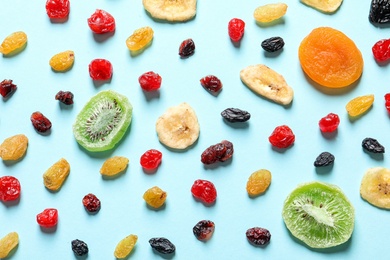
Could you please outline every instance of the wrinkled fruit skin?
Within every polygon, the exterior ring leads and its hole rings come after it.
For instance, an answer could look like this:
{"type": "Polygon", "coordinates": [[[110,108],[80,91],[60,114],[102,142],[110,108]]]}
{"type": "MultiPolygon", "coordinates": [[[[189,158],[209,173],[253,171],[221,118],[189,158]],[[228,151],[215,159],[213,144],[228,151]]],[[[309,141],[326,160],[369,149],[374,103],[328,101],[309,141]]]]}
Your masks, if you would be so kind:
{"type": "Polygon", "coordinates": [[[0,200],[3,201],[11,201],[19,199],[21,191],[21,188],[20,183],[18,179],[12,176],[2,176],[4,177],[0,177],[0,200]]]}
{"type": "Polygon", "coordinates": [[[200,82],[203,87],[207,90],[213,93],[215,93],[219,92],[222,88],[223,86],[221,81],[220,80],[220,79],[213,75],[209,75],[200,79],[200,82]]]}
{"type": "Polygon", "coordinates": [[[139,52],[141,51],[150,45],[153,39],[154,33],[153,29],[151,27],[147,26],[146,27],[142,27],[134,31],[132,35],[127,38],[126,43],[127,48],[132,52],[139,52]]]}
{"type": "Polygon", "coordinates": [[[36,111],[38,112],[34,112],[31,116],[30,119],[33,125],[37,132],[44,133],[50,130],[52,126],[52,125],[51,121],[40,112],[36,111]]]}
{"type": "Polygon", "coordinates": [[[365,151],[373,153],[385,153],[385,147],[380,144],[376,139],[372,138],[365,138],[362,142],[362,146],[365,151]]]}
{"type": "Polygon", "coordinates": [[[276,127],[272,134],[269,137],[269,142],[274,146],[278,148],[287,148],[291,146],[295,141],[295,136],[291,129],[286,125],[284,125],[276,127]]]}
{"type": "Polygon", "coordinates": [[[168,240],[169,239],[162,237],[158,237],[160,238],[151,238],[149,241],[150,244],[153,249],[162,254],[169,254],[174,253],[176,249],[174,244],[168,240]]]}
{"type": "Polygon", "coordinates": [[[213,221],[207,220],[200,220],[193,228],[193,233],[198,240],[202,241],[206,241],[210,239],[214,232],[215,228],[215,224],[213,221]]]}
{"type": "Polygon", "coordinates": [[[201,155],[201,162],[207,165],[212,164],[218,161],[222,162],[226,161],[232,157],[234,152],[233,145],[230,141],[224,140],[214,145],[209,146],[201,155]]]}
{"type": "Polygon", "coordinates": [[[47,228],[51,228],[57,225],[58,221],[58,213],[57,209],[51,208],[47,208],[36,216],[37,222],[41,227],[47,228]]]}
{"type": "Polygon", "coordinates": [[[73,100],[74,96],[72,92],[68,91],[60,91],[55,95],[55,99],[60,101],[62,103],[66,105],[70,105],[74,103],[73,100]]]}
{"type": "Polygon", "coordinates": [[[390,21],[390,1],[388,0],[372,0],[371,3],[369,15],[369,21],[373,23],[384,24],[389,23],[390,21]]]}
{"type": "Polygon", "coordinates": [[[334,155],[328,152],[322,152],[316,159],[314,163],[314,166],[317,167],[324,167],[330,165],[334,163],[335,159],[334,155]]]}
{"type": "Polygon", "coordinates": [[[272,37],[265,40],[261,43],[261,46],[265,51],[270,52],[274,52],[278,51],[284,47],[285,43],[283,39],[284,38],[278,37],[272,37]]]}
{"type": "Polygon", "coordinates": [[[86,195],[85,195],[82,200],[83,205],[86,210],[91,213],[95,213],[99,211],[101,207],[101,202],[94,194],[90,193],[86,195]]]}
{"type": "Polygon", "coordinates": [[[245,24],[246,23],[242,20],[238,18],[234,18],[230,20],[228,24],[228,34],[230,38],[233,42],[237,42],[241,40],[244,34],[245,24]]]}
{"type": "Polygon", "coordinates": [[[150,149],[143,154],[140,159],[140,163],[143,168],[149,170],[153,170],[157,168],[160,164],[162,160],[162,153],[159,151],[155,149],[150,149]]]}
{"type": "Polygon", "coordinates": [[[385,94],[384,99],[385,97],[385,106],[386,110],[390,113],[390,93],[386,93],[388,94],[385,94]]]}
{"type": "Polygon", "coordinates": [[[16,91],[17,87],[16,85],[12,83],[14,81],[12,80],[8,80],[6,79],[1,82],[0,83],[0,93],[4,99],[9,97],[16,91]]]}
{"type": "Polygon", "coordinates": [[[213,183],[209,181],[205,180],[197,179],[193,184],[191,188],[191,192],[194,197],[205,203],[210,204],[215,202],[217,197],[217,192],[215,187],[213,183]]]}
{"type": "Polygon", "coordinates": [[[19,243],[19,236],[17,232],[11,232],[4,236],[5,237],[0,238],[0,259],[8,259],[8,257],[12,258],[11,257],[10,253],[14,250],[16,250],[17,246],[19,243]]]}
{"type": "Polygon", "coordinates": [[[72,251],[73,251],[75,255],[80,256],[82,256],[88,254],[89,251],[88,246],[84,241],[77,239],[73,240],[71,242],[72,251]]]}
{"type": "Polygon", "coordinates": [[[11,160],[15,161],[18,160],[23,157],[26,153],[28,146],[28,137],[23,134],[18,134],[13,136],[12,136],[5,139],[0,145],[0,156],[3,161],[7,161],[11,160]]]}
{"type": "Polygon", "coordinates": [[[340,123],[340,120],[338,115],[333,113],[329,113],[328,115],[320,119],[319,124],[320,130],[323,132],[331,132],[335,131],[340,123]]]}
{"type": "Polygon", "coordinates": [[[390,39],[382,39],[375,43],[372,48],[372,52],[375,60],[378,62],[384,62],[390,59],[390,39]]]}
{"type": "Polygon", "coordinates": [[[153,208],[157,209],[164,205],[165,202],[167,197],[167,192],[164,191],[160,188],[156,186],[154,186],[146,191],[143,196],[143,198],[148,205],[153,208]]]}
{"type": "Polygon", "coordinates": [[[87,19],[88,25],[93,32],[97,34],[101,34],[115,31],[115,20],[113,16],[104,10],[98,9],[87,19]]]}
{"type": "Polygon", "coordinates": [[[94,80],[108,80],[112,78],[113,71],[113,67],[110,61],[109,61],[105,59],[93,59],[89,65],[89,71],[90,77],[94,80]]]}
{"type": "Polygon", "coordinates": [[[232,123],[241,122],[245,122],[249,120],[251,116],[252,115],[248,112],[244,110],[242,110],[238,108],[227,108],[221,112],[221,116],[226,120],[232,123]]]}
{"type": "Polygon", "coordinates": [[[143,90],[148,91],[153,91],[158,90],[161,86],[162,81],[162,77],[158,74],[152,71],[150,71],[141,75],[138,79],[140,85],[143,90]]]}
{"type": "Polygon", "coordinates": [[[67,18],[70,12],[70,1],[68,0],[47,0],[46,3],[46,10],[47,14],[50,19],[62,19],[67,18]]]}
{"type": "Polygon", "coordinates": [[[248,229],[246,232],[246,236],[249,242],[257,246],[262,246],[267,244],[270,242],[271,236],[270,232],[267,229],[259,227],[255,227],[248,229]]]}
{"type": "Polygon", "coordinates": [[[193,55],[195,51],[195,44],[193,40],[191,39],[186,39],[180,44],[179,51],[179,56],[182,58],[187,58],[193,55]]]}

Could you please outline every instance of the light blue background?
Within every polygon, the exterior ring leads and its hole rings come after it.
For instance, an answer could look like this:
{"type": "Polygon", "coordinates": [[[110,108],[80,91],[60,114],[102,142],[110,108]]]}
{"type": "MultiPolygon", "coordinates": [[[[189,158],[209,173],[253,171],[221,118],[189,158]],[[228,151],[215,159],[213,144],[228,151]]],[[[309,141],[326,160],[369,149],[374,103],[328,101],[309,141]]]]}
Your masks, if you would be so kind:
{"type": "Polygon", "coordinates": [[[280,23],[265,27],[257,25],[252,17],[255,7],[269,3],[264,1],[199,1],[195,20],[175,24],[156,22],[144,11],[141,0],[95,0],[71,1],[71,12],[67,22],[51,23],[45,12],[45,1],[2,0],[0,11],[0,39],[15,31],[22,30],[28,34],[28,47],[20,54],[10,58],[0,57],[0,79],[13,79],[19,88],[8,101],[0,100],[0,140],[22,132],[30,138],[27,155],[17,163],[0,163],[0,176],[11,175],[21,180],[22,196],[17,205],[0,203],[0,238],[12,230],[20,234],[20,245],[11,259],[75,259],[69,243],[75,238],[83,240],[90,246],[89,259],[114,259],[113,253],[117,243],[128,234],[137,234],[139,239],[130,259],[162,259],[150,247],[148,241],[151,237],[166,236],[176,245],[175,259],[355,259],[382,258],[388,247],[390,228],[388,211],[376,208],[361,199],[359,192],[361,178],[368,168],[378,166],[388,167],[387,154],[372,157],[361,149],[361,141],[366,137],[376,138],[386,147],[390,147],[388,135],[390,124],[389,116],[384,106],[384,94],[389,92],[389,66],[379,66],[372,57],[371,47],[378,39],[389,38],[389,28],[377,28],[368,22],[370,2],[345,0],[340,9],[333,15],[323,14],[294,0],[284,1],[288,6],[287,13],[280,23]],[[328,250],[311,250],[290,236],[283,222],[281,212],[285,198],[298,184],[314,180],[337,184],[346,194],[356,209],[355,229],[351,239],[344,245],[328,250]],[[298,60],[297,49],[302,39],[313,29],[320,26],[329,26],[341,30],[353,40],[361,51],[365,62],[363,75],[353,88],[333,93],[314,85],[303,74],[298,60]],[[72,125],[77,114],[92,95],[108,88],[127,95],[134,107],[133,120],[130,131],[116,149],[102,154],[89,154],[78,146],[72,134],[72,125]],[[155,130],[156,119],[169,107],[186,101],[196,110],[201,128],[200,138],[192,148],[184,152],[173,152],[159,143],[155,130]],[[255,95],[240,82],[239,71],[247,65],[264,63],[283,75],[295,92],[293,104],[286,108],[255,95]],[[60,192],[52,193],[44,188],[42,173],[63,156],[71,164],[71,172],[60,192]],[[233,142],[235,151],[232,162],[206,167],[199,160],[203,149],[224,139],[233,142]],[[110,37],[94,35],[87,25],[87,19],[99,7],[115,16],[117,28],[110,37]],[[155,33],[152,45],[138,56],[131,56],[124,42],[136,28],[151,26],[155,33]],[[218,193],[217,203],[209,208],[194,200],[189,190],[195,179],[207,179],[215,183],[218,193]],[[263,196],[248,198],[245,188],[250,173],[262,168],[271,170],[273,179],[269,189],[263,196]],[[281,153],[271,148],[268,138],[275,126],[288,124],[297,136],[294,146],[281,153]],[[113,155],[127,156],[130,160],[127,172],[115,179],[106,181],[98,172],[104,160],[113,155]],[[105,58],[113,62],[114,74],[110,83],[94,84],[88,73],[88,64],[94,58],[105,58]],[[346,103],[353,98],[364,94],[375,94],[375,101],[371,111],[357,120],[350,120],[345,109],[346,103]],[[74,67],[66,73],[54,73],[47,62],[55,53],[73,49],[76,58],[74,67]],[[163,152],[163,162],[155,174],[146,174],[139,165],[139,156],[152,147],[163,152]],[[148,208],[142,198],[144,192],[155,184],[168,192],[166,207],[156,211],[148,208]],[[245,231],[255,225],[269,229],[272,235],[270,244],[264,248],[252,247],[245,238],[245,231]],[[151,69],[164,78],[159,94],[146,94],[140,89],[137,78],[151,69]],[[234,126],[223,122],[219,112],[229,107],[239,107],[253,114],[248,124],[234,126]],[[59,209],[59,224],[54,232],[44,232],[35,221],[36,214],[49,207],[59,209]],[[245,34],[238,48],[233,45],[227,35],[227,22],[235,16],[246,21],[245,34]],[[211,219],[217,226],[211,240],[205,243],[198,241],[192,233],[192,227],[201,219],[211,219]],[[43,136],[35,132],[29,118],[33,111],[41,111],[53,122],[51,135],[43,136]],[[336,135],[329,136],[321,135],[318,120],[330,112],[337,113],[342,121],[336,135]],[[200,87],[199,78],[213,73],[223,81],[223,90],[216,98],[200,87]],[[278,56],[266,54],[260,47],[261,40],[275,36],[282,36],[287,44],[278,56]],[[91,191],[102,200],[102,208],[97,215],[88,215],[81,204],[82,197],[91,191]],[[327,150],[337,157],[334,166],[328,171],[316,170],[313,163],[317,155],[327,150]],[[177,53],[180,42],[191,37],[196,45],[195,55],[187,59],[180,59],[177,53]],[[75,95],[73,107],[62,106],[53,98],[59,90],[71,90],[75,95]]]}

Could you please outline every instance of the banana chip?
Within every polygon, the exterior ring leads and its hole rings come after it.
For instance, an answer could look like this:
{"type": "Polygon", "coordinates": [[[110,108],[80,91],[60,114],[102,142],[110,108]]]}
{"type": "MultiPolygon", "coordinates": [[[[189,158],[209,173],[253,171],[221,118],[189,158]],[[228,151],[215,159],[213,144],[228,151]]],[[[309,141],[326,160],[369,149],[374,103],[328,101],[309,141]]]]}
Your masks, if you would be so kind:
{"type": "Polygon", "coordinates": [[[143,5],[146,11],[148,11],[153,18],[157,19],[166,20],[172,22],[183,22],[191,19],[195,16],[196,12],[196,8],[197,0],[143,0],[143,5]]]}
{"type": "Polygon", "coordinates": [[[328,13],[332,13],[336,11],[339,7],[341,4],[343,0],[301,0],[302,3],[323,12],[328,13]]]}
{"type": "Polygon", "coordinates": [[[361,197],[371,204],[377,207],[382,208],[390,209],[390,169],[385,168],[381,167],[375,167],[367,170],[363,177],[361,182],[360,191],[361,197]]]}

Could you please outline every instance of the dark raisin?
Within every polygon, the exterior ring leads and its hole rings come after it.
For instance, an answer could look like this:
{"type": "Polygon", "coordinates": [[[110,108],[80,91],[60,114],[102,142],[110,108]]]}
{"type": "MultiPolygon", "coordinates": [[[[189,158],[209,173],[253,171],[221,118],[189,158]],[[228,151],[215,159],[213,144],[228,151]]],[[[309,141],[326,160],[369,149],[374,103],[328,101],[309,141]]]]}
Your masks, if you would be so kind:
{"type": "Polygon", "coordinates": [[[284,42],[283,38],[279,37],[272,37],[265,40],[261,43],[261,46],[265,51],[270,52],[275,52],[283,48],[285,43],[284,42]]]}
{"type": "Polygon", "coordinates": [[[222,84],[220,80],[216,76],[212,75],[208,75],[199,80],[201,84],[204,88],[213,93],[216,93],[222,89],[222,84]]]}
{"type": "Polygon", "coordinates": [[[71,243],[72,251],[78,256],[82,256],[88,254],[89,251],[88,246],[85,242],[81,240],[75,239],[76,240],[72,240],[71,243]]]}
{"type": "Polygon", "coordinates": [[[388,23],[390,22],[390,0],[372,0],[371,3],[369,15],[369,21],[373,23],[383,24],[388,23]]]}
{"type": "Polygon", "coordinates": [[[212,234],[213,234],[215,229],[215,225],[213,221],[207,220],[200,220],[193,228],[193,232],[195,236],[198,240],[205,241],[211,238],[212,234]]]}
{"type": "Polygon", "coordinates": [[[34,112],[31,116],[30,119],[34,127],[38,132],[43,133],[44,133],[51,129],[52,126],[51,121],[40,112],[36,111],[38,112],[34,112]]]}
{"type": "Polygon", "coordinates": [[[195,44],[193,40],[191,39],[185,39],[181,44],[179,48],[179,54],[182,58],[186,58],[194,54],[195,48],[195,44]]]}
{"type": "Polygon", "coordinates": [[[322,152],[316,159],[314,163],[314,166],[317,167],[322,167],[330,165],[334,163],[335,157],[331,153],[327,152],[322,152]]]}
{"type": "Polygon", "coordinates": [[[151,238],[149,241],[150,244],[153,249],[162,254],[169,254],[174,253],[176,249],[174,244],[171,242],[166,238],[162,237],[157,237],[159,238],[151,238]]]}
{"type": "Polygon", "coordinates": [[[12,83],[14,81],[10,80],[6,80],[6,79],[1,82],[0,83],[0,94],[5,98],[7,98],[16,91],[17,87],[16,85],[12,83]]]}
{"type": "Polygon", "coordinates": [[[362,142],[362,146],[365,151],[373,153],[385,153],[385,149],[376,139],[372,138],[365,138],[362,142]]]}
{"type": "Polygon", "coordinates": [[[60,91],[55,95],[55,99],[60,101],[61,102],[66,105],[70,105],[73,104],[73,98],[74,96],[72,92],[68,91],[60,91]]]}
{"type": "Polygon", "coordinates": [[[90,193],[83,197],[82,202],[86,210],[91,213],[94,213],[100,210],[101,206],[101,202],[100,201],[94,194],[90,193]]]}
{"type": "Polygon", "coordinates": [[[246,232],[246,236],[250,243],[251,243],[254,245],[261,246],[266,244],[269,243],[270,239],[271,239],[271,235],[269,231],[267,229],[259,227],[255,227],[248,229],[246,232]]]}
{"type": "Polygon", "coordinates": [[[221,112],[221,116],[228,121],[233,123],[238,122],[245,122],[249,120],[251,116],[249,112],[242,110],[238,108],[227,108],[221,112]]]}

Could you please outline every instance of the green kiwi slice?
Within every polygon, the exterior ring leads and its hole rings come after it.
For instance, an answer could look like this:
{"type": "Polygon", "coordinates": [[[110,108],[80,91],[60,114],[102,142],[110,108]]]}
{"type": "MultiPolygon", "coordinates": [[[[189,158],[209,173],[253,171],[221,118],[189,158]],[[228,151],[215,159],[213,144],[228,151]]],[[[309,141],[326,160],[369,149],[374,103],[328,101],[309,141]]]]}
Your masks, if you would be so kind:
{"type": "Polygon", "coordinates": [[[132,116],[132,106],[127,97],[111,90],[101,91],[89,100],[77,116],[73,128],[74,137],[80,145],[89,151],[96,152],[110,150],[120,141],[126,132],[131,122],[132,116]]]}
{"type": "Polygon", "coordinates": [[[354,208],[351,203],[339,187],[329,184],[321,182],[311,182],[301,184],[294,190],[290,194],[285,200],[282,214],[285,224],[292,234],[294,236],[305,243],[310,247],[315,248],[330,248],[345,243],[351,237],[354,227],[354,208]]]}

